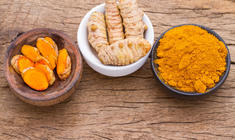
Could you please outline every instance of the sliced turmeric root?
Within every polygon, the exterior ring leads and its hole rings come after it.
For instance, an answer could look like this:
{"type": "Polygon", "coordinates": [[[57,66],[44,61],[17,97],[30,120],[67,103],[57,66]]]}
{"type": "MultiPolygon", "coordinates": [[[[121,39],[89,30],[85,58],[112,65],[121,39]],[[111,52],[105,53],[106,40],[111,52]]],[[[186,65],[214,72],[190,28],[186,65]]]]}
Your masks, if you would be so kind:
{"type": "Polygon", "coordinates": [[[52,67],[53,70],[56,66],[57,58],[57,51],[58,51],[57,47],[53,46],[50,42],[51,42],[51,40],[47,38],[47,40],[44,38],[38,38],[36,45],[41,54],[48,60],[52,67]]]}
{"type": "Polygon", "coordinates": [[[27,67],[29,68],[25,69],[24,70],[22,73],[22,77],[24,81],[27,85],[33,89],[40,91],[45,90],[48,88],[48,81],[46,75],[41,71],[40,70],[33,67],[27,67]]]}
{"type": "Polygon", "coordinates": [[[11,60],[11,64],[15,71],[20,74],[20,72],[18,66],[18,61],[21,56],[22,58],[22,55],[15,55],[11,60]]]}
{"type": "Polygon", "coordinates": [[[23,71],[25,69],[29,67],[33,67],[34,63],[29,59],[26,57],[22,55],[18,55],[14,56],[11,60],[11,64],[17,73],[21,74],[23,71]]]}
{"type": "Polygon", "coordinates": [[[63,80],[65,79],[70,75],[71,71],[71,60],[69,55],[66,49],[63,49],[59,51],[58,59],[57,64],[57,73],[60,79],[63,80]]]}
{"type": "Polygon", "coordinates": [[[38,63],[49,66],[49,68],[53,70],[53,68],[50,63],[45,57],[41,56],[40,57],[36,63],[38,63]]]}
{"type": "Polygon", "coordinates": [[[49,62],[51,66],[52,71],[56,66],[57,62],[57,57],[53,55],[50,55],[45,57],[49,62]]]}
{"type": "Polygon", "coordinates": [[[39,59],[40,55],[40,54],[37,48],[29,45],[24,45],[21,49],[22,54],[34,62],[35,62],[39,59]]]}
{"type": "Polygon", "coordinates": [[[49,67],[48,65],[40,64],[41,63],[36,63],[35,66],[35,68],[40,70],[45,74],[50,85],[52,85],[55,81],[55,76],[53,72],[49,67]]]}
{"type": "Polygon", "coordinates": [[[58,48],[56,44],[53,40],[53,39],[49,37],[45,37],[44,39],[50,43],[53,47],[56,53],[56,56],[58,56],[58,48]]]}

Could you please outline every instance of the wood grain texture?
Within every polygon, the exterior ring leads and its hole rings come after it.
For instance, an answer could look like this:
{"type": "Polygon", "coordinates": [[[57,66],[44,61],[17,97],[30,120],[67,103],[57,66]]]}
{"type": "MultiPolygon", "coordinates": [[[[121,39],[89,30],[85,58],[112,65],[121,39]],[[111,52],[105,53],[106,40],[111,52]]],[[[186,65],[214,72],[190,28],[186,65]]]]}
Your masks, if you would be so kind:
{"type": "MultiPolygon", "coordinates": [[[[235,65],[231,65],[231,70],[228,78],[221,88],[215,93],[208,96],[194,98],[177,96],[165,89],[161,87],[160,83],[155,81],[151,72],[149,61],[138,71],[131,75],[121,78],[111,78],[103,76],[97,73],[85,64],[83,76],[80,86],[76,89],[76,93],[67,101],[58,105],[52,107],[42,108],[31,106],[22,102],[11,93],[3,74],[3,62],[4,54],[11,41],[21,32],[40,27],[54,28],[65,32],[75,41],[78,26],[83,16],[93,7],[103,2],[102,0],[63,0],[59,1],[51,0],[42,0],[38,1],[30,0],[26,1],[20,0],[0,0],[0,7],[0,79],[0,139],[44,139],[65,139],[69,140],[80,139],[116,140],[123,139],[128,140],[177,139],[235,139],[235,65]]],[[[235,0],[139,0],[140,5],[153,22],[155,33],[155,39],[165,30],[174,25],[189,23],[200,24],[211,28],[219,34],[229,46],[233,63],[235,60],[235,0]]]]}

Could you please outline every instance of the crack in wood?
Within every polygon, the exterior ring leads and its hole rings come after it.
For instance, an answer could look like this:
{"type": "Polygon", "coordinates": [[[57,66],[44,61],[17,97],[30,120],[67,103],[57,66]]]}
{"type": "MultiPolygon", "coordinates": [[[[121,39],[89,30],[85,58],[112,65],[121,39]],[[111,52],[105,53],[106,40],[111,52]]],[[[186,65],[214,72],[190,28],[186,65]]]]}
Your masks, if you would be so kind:
{"type": "Polygon", "coordinates": [[[199,121],[163,121],[157,122],[149,123],[149,125],[155,125],[168,124],[189,124],[200,123],[204,121],[205,121],[207,120],[203,120],[199,121]]]}
{"type": "Polygon", "coordinates": [[[197,10],[204,11],[212,9],[210,8],[202,8],[204,7],[198,8],[200,7],[196,8],[198,7],[192,8],[181,7],[172,8],[175,10],[191,10],[189,11],[197,10]]]}
{"type": "Polygon", "coordinates": [[[235,138],[234,136],[224,135],[219,134],[215,134],[208,132],[192,132],[192,134],[197,134],[204,135],[208,135],[221,137],[234,138],[235,138]]]}
{"type": "Polygon", "coordinates": [[[97,134],[92,134],[94,135],[101,138],[108,140],[113,140],[111,138],[97,134]]]}
{"type": "Polygon", "coordinates": [[[24,138],[22,139],[26,140],[25,138],[29,139],[28,140],[32,140],[32,138],[31,137],[21,133],[16,133],[19,135],[23,136],[24,138]]]}
{"type": "Polygon", "coordinates": [[[18,136],[7,133],[4,133],[3,131],[2,135],[5,135],[10,137],[19,139],[19,137],[18,136]]]}
{"type": "Polygon", "coordinates": [[[136,121],[133,121],[125,123],[117,123],[112,125],[122,125],[120,126],[124,125],[128,125],[135,124],[146,121],[144,120],[140,120],[136,121]]]}
{"type": "Polygon", "coordinates": [[[131,133],[138,133],[139,134],[143,133],[150,134],[152,132],[146,131],[140,131],[134,130],[120,129],[115,130],[117,131],[121,131],[131,133]]]}
{"type": "Polygon", "coordinates": [[[114,106],[110,105],[108,106],[104,106],[104,108],[120,108],[133,109],[139,108],[139,107],[125,106],[118,106],[112,105],[114,106]]]}
{"type": "Polygon", "coordinates": [[[48,126],[40,126],[40,128],[42,128],[50,130],[61,131],[65,131],[62,129],[60,129],[48,126]]]}
{"type": "Polygon", "coordinates": [[[145,13],[156,14],[164,14],[162,15],[169,14],[169,15],[176,14],[183,14],[179,12],[164,12],[156,11],[152,11],[144,10],[145,13]]]}

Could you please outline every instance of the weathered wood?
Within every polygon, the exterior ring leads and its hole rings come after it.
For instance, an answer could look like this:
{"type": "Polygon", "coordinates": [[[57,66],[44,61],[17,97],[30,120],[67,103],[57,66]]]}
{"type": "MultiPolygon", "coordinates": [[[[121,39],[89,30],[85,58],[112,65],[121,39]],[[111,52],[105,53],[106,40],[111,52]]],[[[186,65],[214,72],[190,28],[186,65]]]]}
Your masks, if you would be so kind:
{"type": "MultiPolygon", "coordinates": [[[[122,78],[111,78],[103,76],[95,72],[85,64],[83,76],[82,80],[74,95],[68,101],[52,107],[42,108],[31,106],[22,102],[11,93],[4,77],[3,72],[3,56],[12,39],[19,33],[38,27],[44,27],[62,30],[76,40],[76,35],[78,26],[83,16],[93,7],[103,2],[103,0],[63,0],[59,1],[51,0],[29,1],[17,0],[12,1],[0,0],[0,7],[0,71],[0,135],[0,139],[112,139],[207,139],[235,139],[235,73],[235,65],[231,65],[231,70],[228,78],[224,84],[216,93],[206,96],[195,98],[177,96],[162,87],[159,82],[154,81],[148,61],[140,70],[133,74],[122,78]]],[[[229,46],[232,59],[235,62],[235,0],[229,0],[139,0],[140,5],[153,22],[156,38],[164,31],[174,25],[188,23],[194,23],[203,25],[211,28],[219,34],[229,46]]]]}

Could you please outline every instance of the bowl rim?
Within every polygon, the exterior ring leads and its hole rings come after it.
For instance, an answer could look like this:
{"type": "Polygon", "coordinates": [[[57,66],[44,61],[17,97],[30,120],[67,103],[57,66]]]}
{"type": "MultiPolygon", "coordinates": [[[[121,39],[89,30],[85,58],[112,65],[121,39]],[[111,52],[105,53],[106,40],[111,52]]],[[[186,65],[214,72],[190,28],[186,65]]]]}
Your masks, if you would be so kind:
{"type": "MultiPolygon", "coordinates": [[[[21,99],[22,97],[24,101],[29,102],[27,101],[38,102],[40,105],[40,102],[43,102],[52,101],[62,96],[63,96],[76,85],[76,83],[80,81],[82,76],[83,70],[83,60],[80,53],[79,48],[78,50],[75,44],[70,37],[61,31],[59,30],[48,28],[36,28],[22,33],[14,39],[8,47],[6,52],[5,53],[5,59],[4,63],[5,77],[10,87],[15,93],[15,95],[20,96],[21,99]],[[23,36],[29,36],[33,34],[33,33],[36,33],[41,32],[52,33],[56,34],[62,38],[63,38],[69,41],[68,43],[72,45],[77,51],[79,56],[75,55],[75,58],[81,62],[77,63],[76,64],[76,70],[78,69],[79,72],[75,72],[70,82],[63,88],[63,92],[58,93],[58,89],[57,91],[50,92],[50,94],[46,94],[42,96],[31,96],[31,94],[26,96],[23,92],[14,86],[12,86],[12,82],[11,84],[9,77],[10,79],[9,73],[10,75],[10,64],[8,60],[10,56],[9,57],[9,52],[16,47],[15,44],[20,41],[18,40],[23,36]]],[[[28,88],[31,90],[34,90],[30,88],[28,88]]],[[[45,90],[46,91],[41,91],[43,92],[47,91],[45,90]]]]}
{"type": "Polygon", "coordinates": [[[153,74],[155,78],[159,80],[161,84],[165,86],[166,88],[175,93],[182,94],[180,95],[195,96],[206,95],[213,92],[221,86],[225,81],[228,76],[230,69],[231,61],[229,49],[227,46],[227,45],[224,40],[223,40],[221,36],[211,29],[205,26],[197,24],[181,24],[179,25],[178,25],[171,27],[162,33],[159,37],[154,44],[154,45],[151,52],[150,63],[153,74]],[[157,51],[157,47],[158,49],[160,39],[169,31],[174,28],[184,26],[186,25],[193,25],[201,28],[211,34],[215,36],[218,40],[222,41],[226,48],[228,53],[227,52],[226,63],[226,70],[223,75],[224,76],[220,77],[220,81],[212,88],[208,89],[205,93],[187,92],[182,91],[178,90],[167,84],[160,78],[156,70],[156,64],[154,63],[155,57],[154,57],[157,51]]]}
{"type": "MultiPolygon", "coordinates": [[[[94,7],[86,13],[82,20],[81,20],[80,24],[78,28],[77,35],[77,39],[78,47],[82,54],[85,60],[88,61],[94,65],[100,68],[108,70],[120,70],[120,69],[124,70],[128,68],[130,68],[136,65],[145,59],[146,56],[149,56],[153,47],[154,41],[154,31],[152,23],[148,16],[145,13],[144,16],[146,18],[146,22],[151,26],[147,29],[150,30],[150,35],[151,36],[149,41],[151,45],[151,48],[147,54],[135,62],[131,64],[123,66],[119,66],[105,65],[101,63],[93,62],[92,63],[90,59],[87,58],[89,58],[83,51],[80,47],[80,45],[82,45],[79,40],[80,40],[80,34],[82,34],[81,31],[83,25],[86,24],[85,21],[85,20],[89,18],[90,14],[94,11],[105,6],[105,2],[94,7]],[[152,35],[151,33],[152,32],[152,35]]],[[[88,47],[92,47],[90,45],[90,43],[88,47]]]]}

